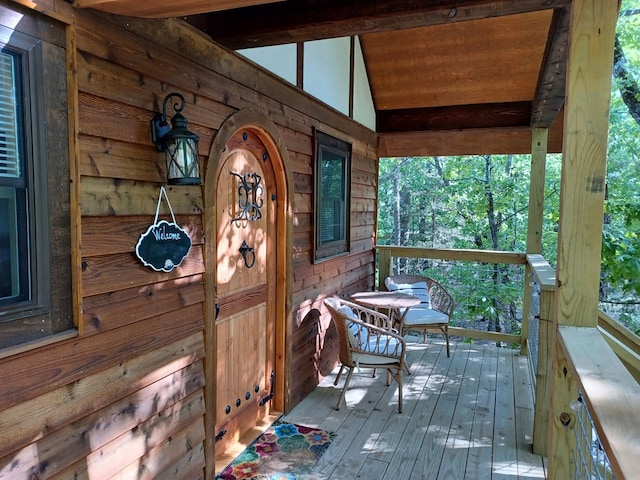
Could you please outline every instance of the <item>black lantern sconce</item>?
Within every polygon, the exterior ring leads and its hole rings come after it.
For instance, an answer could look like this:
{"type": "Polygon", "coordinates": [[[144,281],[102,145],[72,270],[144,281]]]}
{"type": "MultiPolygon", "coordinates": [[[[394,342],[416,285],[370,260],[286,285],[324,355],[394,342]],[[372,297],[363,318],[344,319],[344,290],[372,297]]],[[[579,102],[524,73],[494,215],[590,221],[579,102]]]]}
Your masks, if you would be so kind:
{"type": "Polygon", "coordinates": [[[157,113],[151,121],[151,128],[152,140],[158,150],[165,153],[167,172],[167,180],[169,185],[197,185],[201,184],[198,156],[198,136],[187,128],[187,120],[181,113],[186,105],[183,95],[174,92],[167,95],[163,101],[162,114],[157,113]],[[172,104],[176,113],[171,120],[171,125],[167,123],[166,107],[168,100],[173,97],[180,99],[180,104],[176,101],[172,104]]]}

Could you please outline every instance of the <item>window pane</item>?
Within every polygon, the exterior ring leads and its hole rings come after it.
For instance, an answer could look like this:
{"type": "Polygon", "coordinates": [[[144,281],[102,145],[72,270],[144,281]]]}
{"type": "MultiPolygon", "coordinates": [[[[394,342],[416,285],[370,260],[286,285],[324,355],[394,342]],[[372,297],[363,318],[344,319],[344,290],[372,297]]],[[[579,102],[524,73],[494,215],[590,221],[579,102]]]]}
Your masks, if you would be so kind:
{"type": "Polygon", "coordinates": [[[7,305],[28,299],[28,276],[27,272],[28,258],[25,246],[26,242],[26,219],[24,189],[20,189],[8,187],[0,187],[0,273],[0,305],[7,305]]]}
{"type": "Polygon", "coordinates": [[[27,198],[23,171],[20,160],[17,122],[19,107],[18,101],[19,69],[19,57],[5,48],[0,54],[0,273],[0,306],[13,305],[30,299],[29,256],[27,229],[28,221],[27,198]]]}
{"type": "Polygon", "coordinates": [[[314,260],[318,261],[349,252],[350,219],[351,145],[344,141],[316,130],[315,134],[316,144],[316,155],[314,169],[315,182],[314,203],[314,218],[315,222],[314,241],[314,260]]]}
{"type": "Polygon", "coordinates": [[[0,54],[0,176],[5,177],[12,177],[16,178],[21,176],[21,171],[18,144],[17,110],[18,104],[16,98],[16,57],[3,50],[0,54]]]}
{"type": "Polygon", "coordinates": [[[322,153],[321,168],[322,176],[321,180],[322,184],[320,202],[321,227],[320,236],[320,243],[322,244],[344,240],[345,236],[345,225],[344,221],[345,215],[345,156],[324,149],[322,153]]]}

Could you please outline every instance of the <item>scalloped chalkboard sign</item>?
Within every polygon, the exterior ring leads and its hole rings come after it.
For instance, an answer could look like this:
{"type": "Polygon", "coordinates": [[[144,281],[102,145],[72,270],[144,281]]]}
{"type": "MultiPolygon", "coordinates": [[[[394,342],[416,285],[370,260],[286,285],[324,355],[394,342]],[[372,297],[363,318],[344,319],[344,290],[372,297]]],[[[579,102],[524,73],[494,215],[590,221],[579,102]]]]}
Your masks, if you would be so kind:
{"type": "Polygon", "coordinates": [[[152,268],[157,271],[169,272],[179,265],[188,254],[192,244],[191,238],[187,232],[175,223],[171,223],[164,220],[153,224],[140,237],[136,246],[136,254],[143,264],[152,268]]]}

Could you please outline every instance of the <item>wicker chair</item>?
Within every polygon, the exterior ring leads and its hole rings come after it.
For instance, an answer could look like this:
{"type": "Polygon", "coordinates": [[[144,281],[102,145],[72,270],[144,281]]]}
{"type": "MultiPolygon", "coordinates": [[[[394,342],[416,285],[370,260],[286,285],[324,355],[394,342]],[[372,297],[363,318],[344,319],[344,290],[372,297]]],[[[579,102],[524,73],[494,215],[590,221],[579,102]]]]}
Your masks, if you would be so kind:
{"type": "Polygon", "coordinates": [[[398,412],[402,413],[402,371],[404,367],[406,345],[404,339],[395,331],[391,327],[391,321],[386,315],[339,298],[334,297],[325,299],[324,303],[331,315],[337,330],[339,342],[339,357],[341,364],[339,372],[334,382],[336,386],[344,370],[348,369],[346,380],[335,408],[339,410],[349,384],[354,369],[370,368],[374,369],[387,369],[387,380],[385,384],[389,385],[391,377],[398,383],[398,412]]]}
{"type": "Polygon", "coordinates": [[[398,291],[412,294],[421,298],[422,303],[409,309],[402,324],[397,327],[402,336],[407,330],[423,332],[423,341],[426,341],[426,334],[429,330],[443,333],[446,341],[447,357],[450,357],[450,348],[448,326],[451,319],[455,305],[453,298],[441,284],[432,278],[418,275],[394,275],[385,278],[385,285],[389,291],[398,291]]]}

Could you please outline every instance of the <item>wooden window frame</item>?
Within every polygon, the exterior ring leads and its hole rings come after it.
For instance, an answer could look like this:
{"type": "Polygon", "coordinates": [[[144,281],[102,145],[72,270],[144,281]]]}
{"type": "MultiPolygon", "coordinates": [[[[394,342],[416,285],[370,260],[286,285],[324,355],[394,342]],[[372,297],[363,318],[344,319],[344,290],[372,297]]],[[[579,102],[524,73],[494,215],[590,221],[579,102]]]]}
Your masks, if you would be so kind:
{"type": "MultiPolygon", "coordinates": [[[[75,335],[73,312],[71,268],[70,178],[69,137],[65,32],[65,26],[36,12],[21,9],[20,14],[36,22],[26,21],[14,26],[0,25],[0,48],[6,48],[18,53],[21,59],[22,91],[20,96],[21,154],[24,159],[24,171],[27,187],[27,203],[29,239],[29,294],[27,300],[0,307],[0,358],[64,338],[75,335]],[[39,28],[39,22],[45,22],[50,28],[39,28]]],[[[11,10],[0,5],[1,10],[11,10]]]]}
{"type": "Polygon", "coordinates": [[[313,233],[314,243],[314,262],[318,262],[341,255],[347,255],[350,251],[350,228],[351,206],[351,160],[352,148],[351,144],[318,130],[314,129],[315,152],[314,167],[314,229],[313,233]],[[329,155],[342,161],[342,183],[341,200],[344,206],[342,211],[344,216],[342,225],[340,226],[341,238],[329,241],[323,241],[322,234],[324,226],[322,217],[323,203],[325,197],[322,193],[324,188],[323,161],[329,155]]]}

